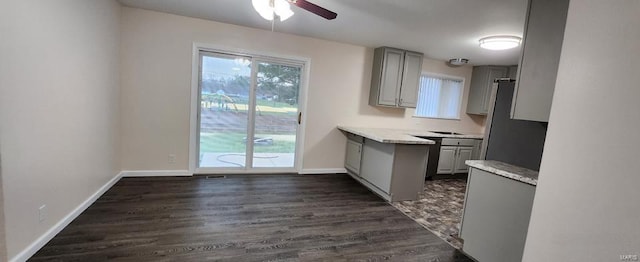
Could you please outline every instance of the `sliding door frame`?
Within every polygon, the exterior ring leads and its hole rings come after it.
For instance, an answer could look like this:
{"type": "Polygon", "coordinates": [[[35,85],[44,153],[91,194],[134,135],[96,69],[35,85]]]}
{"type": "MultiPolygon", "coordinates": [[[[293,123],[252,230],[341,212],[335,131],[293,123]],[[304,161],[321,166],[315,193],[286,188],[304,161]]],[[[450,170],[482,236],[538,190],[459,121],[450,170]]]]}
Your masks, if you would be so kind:
{"type": "MultiPolygon", "coordinates": [[[[304,139],[306,122],[307,94],[310,62],[309,58],[287,56],[287,55],[274,54],[223,47],[202,43],[193,43],[192,64],[192,72],[190,104],[189,158],[189,172],[193,174],[242,174],[265,173],[299,173],[302,169],[304,146],[304,139]],[[255,91],[257,87],[257,75],[258,63],[263,62],[270,62],[285,65],[301,66],[301,70],[298,103],[298,112],[302,112],[301,123],[298,125],[296,135],[296,146],[294,160],[294,167],[288,168],[254,167],[250,168],[247,166],[240,168],[226,168],[198,167],[199,154],[198,135],[199,131],[200,89],[200,73],[201,53],[215,53],[246,57],[250,57],[252,62],[250,96],[255,97],[255,91]]],[[[255,131],[254,121],[255,115],[255,98],[249,100],[250,102],[248,133],[248,137],[252,137],[255,131]]],[[[253,157],[253,148],[252,143],[247,143],[247,159],[246,164],[252,165],[253,157]]]]}

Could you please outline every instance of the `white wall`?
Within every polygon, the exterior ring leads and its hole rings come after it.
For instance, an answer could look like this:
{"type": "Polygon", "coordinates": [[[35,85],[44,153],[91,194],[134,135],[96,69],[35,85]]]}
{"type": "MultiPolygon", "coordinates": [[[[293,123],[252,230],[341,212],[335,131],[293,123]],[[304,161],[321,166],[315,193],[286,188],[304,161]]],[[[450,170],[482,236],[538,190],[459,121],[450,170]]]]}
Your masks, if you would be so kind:
{"type": "Polygon", "coordinates": [[[523,261],[621,261],[620,255],[640,255],[640,175],[638,171],[640,140],[638,133],[640,126],[640,87],[640,29],[640,1],[622,0],[611,1],[584,0],[571,1],[545,147],[523,261]]]}
{"type": "Polygon", "coordinates": [[[101,0],[59,0],[55,1],[22,0],[18,1],[3,1],[0,13],[0,136],[7,244],[9,257],[14,257],[119,173],[120,169],[119,158],[119,28],[121,7],[117,2],[101,0]],[[38,209],[42,204],[47,206],[45,221],[39,222],[38,209]]]}
{"type": "MultiPolygon", "coordinates": [[[[479,133],[483,131],[484,117],[473,118],[463,113],[462,121],[418,119],[412,118],[413,110],[390,109],[368,106],[368,100],[373,54],[373,49],[364,47],[243,27],[215,22],[125,7],[123,12],[122,35],[122,161],[124,170],[188,170],[189,120],[192,49],[193,42],[205,43],[225,49],[307,58],[311,60],[308,96],[304,158],[303,168],[341,168],[343,164],[345,136],[335,128],[340,124],[359,126],[431,129],[479,133]],[[167,164],[167,155],[174,152],[177,156],[176,164],[167,164]]],[[[443,62],[425,59],[423,69],[427,71],[467,78],[464,102],[465,110],[471,67],[449,68],[443,62]]]]}

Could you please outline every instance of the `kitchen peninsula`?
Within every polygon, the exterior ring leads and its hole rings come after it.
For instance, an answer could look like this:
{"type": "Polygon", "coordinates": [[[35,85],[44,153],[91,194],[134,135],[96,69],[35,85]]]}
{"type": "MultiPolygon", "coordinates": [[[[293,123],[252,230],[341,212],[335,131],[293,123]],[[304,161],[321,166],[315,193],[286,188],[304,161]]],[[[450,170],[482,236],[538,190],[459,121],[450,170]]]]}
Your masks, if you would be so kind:
{"type": "Polygon", "coordinates": [[[338,126],[338,129],[344,132],[347,138],[345,165],[349,175],[386,200],[391,202],[417,199],[419,193],[423,190],[430,145],[435,145],[435,141],[419,137],[462,138],[482,138],[482,135],[469,135],[453,133],[447,134],[416,130],[408,130],[377,128],[370,128],[338,126]]]}

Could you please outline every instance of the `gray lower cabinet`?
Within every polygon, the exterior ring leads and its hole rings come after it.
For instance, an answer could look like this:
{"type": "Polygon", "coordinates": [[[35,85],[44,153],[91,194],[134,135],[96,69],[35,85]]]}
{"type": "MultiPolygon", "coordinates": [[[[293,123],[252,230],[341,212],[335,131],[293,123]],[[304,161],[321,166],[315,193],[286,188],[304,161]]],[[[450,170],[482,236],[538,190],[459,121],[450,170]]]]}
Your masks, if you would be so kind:
{"type": "Polygon", "coordinates": [[[437,174],[452,174],[454,173],[456,158],[458,147],[456,146],[442,146],[440,150],[440,155],[438,161],[438,165],[437,174]]]}
{"type": "Polygon", "coordinates": [[[374,56],[369,105],[378,106],[409,108],[415,108],[417,104],[418,88],[423,58],[423,54],[416,52],[387,47],[375,48],[374,56]]]}
{"type": "Polygon", "coordinates": [[[360,171],[361,160],[362,152],[362,143],[358,142],[348,139],[346,149],[345,168],[357,175],[359,175],[360,171]]]}
{"type": "Polygon", "coordinates": [[[425,178],[429,145],[404,144],[382,143],[372,140],[364,138],[361,144],[351,138],[347,140],[347,154],[345,162],[345,167],[350,175],[355,179],[386,200],[391,202],[395,201],[416,200],[420,192],[422,192],[425,178]]]}
{"type": "Polygon", "coordinates": [[[473,156],[474,148],[472,147],[459,147],[458,149],[454,167],[454,173],[467,173],[468,171],[468,167],[465,163],[465,161],[470,160],[471,160],[473,156]]]}
{"type": "Polygon", "coordinates": [[[508,67],[500,66],[474,66],[470,86],[470,91],[467,106],[467,114],[487,115],[489,110],[491,90],[493,83],[496,78],[502,78],[506,77],[509,69],[508,67]]]}
{"type": "Polygon", "coordinates": [[[474,157],[478,155],[477,150],[479,149],[478,142],[483,140],[471,139],[454,139],[446,138],[442,140],[442,145],[440,149],[438,161],[437,174],[441,175],[446,174],[468,173],[468,167],[465,163],[466,160],[479,159],[474,157]]]}
{"type": "Polygon", "coordinates": [[[514,180],[481,170],[472,167],[467,184],[460,234],[464,242],[462,250],[480,262],[506,262],[521,261],[525,243],[535,190],[535,186],[514,180]]]}
{"type": "Polygon", "coordinates": [[[563,39],[569,0],[530,0],[525,24],[523,41],[518,73],[511,111],[511,115],[513,119],[548,122],[549,115],[554,91],[563,39]]]}

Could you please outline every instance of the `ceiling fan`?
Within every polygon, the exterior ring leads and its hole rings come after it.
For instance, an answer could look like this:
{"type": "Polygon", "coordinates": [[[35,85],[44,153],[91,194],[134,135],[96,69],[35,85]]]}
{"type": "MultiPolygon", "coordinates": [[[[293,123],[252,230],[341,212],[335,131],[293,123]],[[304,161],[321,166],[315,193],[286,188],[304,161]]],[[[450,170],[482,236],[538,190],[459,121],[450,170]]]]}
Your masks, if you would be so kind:
{"type": "Polygon", "coordinates": [[[299,7],[308,11],[324,18],[328,20],[332,20],[336,18],[338,14],[334,12],[307,1],[305,0],[287,0],[291,3],[299,7]]]}
{"type": "Polygon", "coordinates": [[[337,17],[337,13],[336,13],[305,0],[252,0],[252,4],[255,9],[264,19],[268,20],[273,21],[276,14],[280,19],[280,21],[284,21],[293,15],[293,13],[290,8],[290,4],[297,6],[303,9],[322,17],[328,20],[332,20],[337,17]]]}

